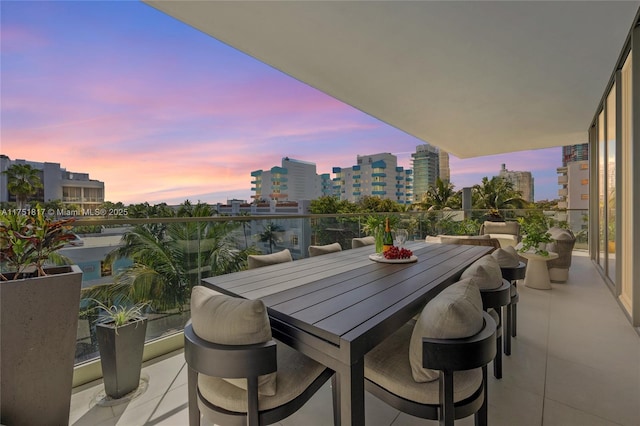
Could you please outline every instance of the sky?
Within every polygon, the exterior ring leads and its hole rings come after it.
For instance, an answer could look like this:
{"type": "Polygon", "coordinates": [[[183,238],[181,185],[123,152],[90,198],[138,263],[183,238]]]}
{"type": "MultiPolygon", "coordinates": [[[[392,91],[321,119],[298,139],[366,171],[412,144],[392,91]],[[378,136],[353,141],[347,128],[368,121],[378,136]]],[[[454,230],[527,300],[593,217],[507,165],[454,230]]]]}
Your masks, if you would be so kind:
{"type": "MultiPolygon", "coordinates": [[[[0,6],[0,153],[15,159],[59,163],[69,171],[89,173],[91,178],[105,182],[105,200],[127,204],[140,202],[177,204],[187,200],[214,203],[234,199],[251,199],[251,171],[279,166],[283,157],[316,163],[318,173],[330,173],[333,167],[352,167],[360,155],[390,152],[398,156],[398,165],[411,168],[411,154],[423,142],[318,91],[142,3],[131,1],[1,1],[0,6]]],[[[561,164],[561,147],[467,159],[450,158],[451,180],[457,189],[479,183],[483,176],[497,176],[503,162],[509,170],[531,171],[535,179],[535,200],[558,198],[557,169],[561,164]]]]}

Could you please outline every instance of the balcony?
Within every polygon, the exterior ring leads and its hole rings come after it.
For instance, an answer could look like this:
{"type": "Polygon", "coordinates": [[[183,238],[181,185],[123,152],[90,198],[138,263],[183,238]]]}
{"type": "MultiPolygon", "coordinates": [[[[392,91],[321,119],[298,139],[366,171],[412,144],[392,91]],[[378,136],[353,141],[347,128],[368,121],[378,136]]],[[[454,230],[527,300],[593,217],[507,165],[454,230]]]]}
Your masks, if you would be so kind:
{"type": "Polygon", "coordinates": [[[562,176],[558,176],[558,184],[560,185],[564,185],[568,184],[568,176],[564,175],[562,176]]]}
{"type": "MultiPolygon", "coordinates": [[[[518,337],[512,340],[512,355],[503,359],[504,379],[496,380],[490,374],[489,391],[489,423],[493,426],[532,425],[635,425],[640,417],[640,405],[636,402],[640,391],[640,339],[619,308],[611,293],[584,252],[575,252],[569,280],[566,284],[554,284],[551,291],[534,290],[519,285],[520,299],[518,311],[518,337]]],[[[75,426],[88,425],[188,425],[186,365],[182,351],[178,350],[146,363],[142,373],[148,384],[147,391],[129,403],[105,407],[95,405],[102,388],[100,380],[75,388],[72,396],[70,424],[75,426]]],[[[327,385],[299,411],[279,424],[286,425],[325,426],[331,424],[331,389],[327,385]]],[[[420,422],[389,407],[367,393],[366,406],[367,425],[434,425],[438,423],[425,421],[420,422]]],[[[473,425],[472,417],[455,423],[463,425],[473,425]]]]}

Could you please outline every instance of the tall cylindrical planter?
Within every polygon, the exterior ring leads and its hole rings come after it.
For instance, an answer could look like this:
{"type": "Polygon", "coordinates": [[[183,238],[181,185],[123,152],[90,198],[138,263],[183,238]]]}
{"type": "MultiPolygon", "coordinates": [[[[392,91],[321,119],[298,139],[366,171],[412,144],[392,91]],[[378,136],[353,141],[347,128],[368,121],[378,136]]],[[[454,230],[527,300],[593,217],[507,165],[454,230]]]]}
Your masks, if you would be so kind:
{"type": "Polygon", "coordinates": [[[47,276],[0,282],[0,423],[7,425],[67,425],[69,421],[73,376],[82,272],[77,265],[48,269],[47,276]]]}
{"type": "Polygon", "coordinates": [[[106,395],[111,398],[118,399],[137,389],[139,385],[147,323],[147,319],[143,318],[115,328],[112,323],[102,323],[96,325],[96,333],[99,349],[106,395]]]}

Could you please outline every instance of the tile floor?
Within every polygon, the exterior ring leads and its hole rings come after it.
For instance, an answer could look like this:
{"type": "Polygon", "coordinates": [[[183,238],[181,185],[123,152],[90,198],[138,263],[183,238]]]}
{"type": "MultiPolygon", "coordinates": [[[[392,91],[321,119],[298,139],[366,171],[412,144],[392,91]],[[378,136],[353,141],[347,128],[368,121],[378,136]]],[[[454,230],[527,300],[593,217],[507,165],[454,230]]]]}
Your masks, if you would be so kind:
{"type": "MultiPolygon", "coordinates": [[[[625,317],[585,254],[575,253],[568,283],[553,285],[553,290],[535,290],[519,286],[521,296],[518,311],[518,337],[512,342],[512,356],[503,358],[504,379],[496,380],[492,377],[489,386],[489,424],[496,426],[571,426],[640,425],[640,338],[625,317]]],[[[145,364],[142,376],[148,379],[148,388],[142,395],[128,403],[109,407],[96,406],[102,387],[100,380],[74,389],[70,424],[74,426],[141,425],[179,426],[187,424],[186,369],[182,352],[178,351],[145,364]]],[[[331,391],[326,385],[311,401],[298,412],[282,422],[282,426],[331,426],[331,391]]],[[[389,426],[434,425],[438,423],[413,418],[390,408],[367,394],[366,405],[367,426],[389,426]]],[[[461,425],[473,425],[473,416],[456,422],[461,425]]]]}

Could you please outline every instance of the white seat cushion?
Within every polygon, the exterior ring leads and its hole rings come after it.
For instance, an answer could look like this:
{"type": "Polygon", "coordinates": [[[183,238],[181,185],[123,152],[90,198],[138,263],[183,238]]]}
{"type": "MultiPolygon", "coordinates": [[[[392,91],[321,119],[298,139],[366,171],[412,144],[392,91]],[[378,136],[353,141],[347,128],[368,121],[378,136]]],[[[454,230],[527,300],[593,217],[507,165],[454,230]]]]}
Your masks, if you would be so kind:
{"type": "MultiPolygon", "coordinates": [[[[272,339],[271,329],[266,308],[261,300],[248,300],[226,296],[202,286],[194,286],[192,290],[191,303],[191,319],[194,332],[201,338],[210,342],[226,345],[246,345],[266,342],[272,339]]],[[[276,373],[271,373],[259,377],[259,384],[258,393],[266,395],[276,395],[276,373]]],[[[241,389],[247,390],[246,379],[226,378],[227,382],[241,389]]]]}
{"type": "MultiPolygon", "coordinates": [[[[407,360],[411,336],[413,331],[411,325],[407,324],[400,329],[367,354],[365,358],[365,377],[378,385],[399,396],[418,403],[435,405],[439,404],[439,381],[435,380],[427,382],[417,382],[413,379],[411,366],[407,360]]],[[[454,402],[460,401],[472,395],[482,383],[482,372],[480,368],[471,370],[454,372],[454,402]]]]}
{"type": "Polygon", "coordinates": [[[439,377],[439,371],[423,368],[422,337],[446,339],[452,339],[469,337],[479,332],[483,328],[482,301],[478,287],[468,279],[457,282],[448,287],[427,303],[420,316],[416,322],[410,339],[409,356],[409,361],[413,379],[417,382],[425,382],[434,380],[439,377]]]}
{"type": "MultiPolygon", "coordinates": [[[[292,400],[301,394],[325,370],[324,366],[285,345],[278,342],[277,351],[277,392],[273,395],[259,394],[258,404],[260,411],[280,406],[292,400]]],[[[198,374],[198,387],[203,397],[216,406],[235,412],[246,412],[247,402],[247,391],[233,385],[222,379],[198,374]]]]}
{"type": "Polygon", "coordinates": [[[502,272],[495,258],[490,255],[486,255],[473,263],[466,269],[462,272],[461,279],[465,279],[470,278],[472,283],[476,285],[481,289],[492,289],[499,288],[502,284],[502,272]]]}

